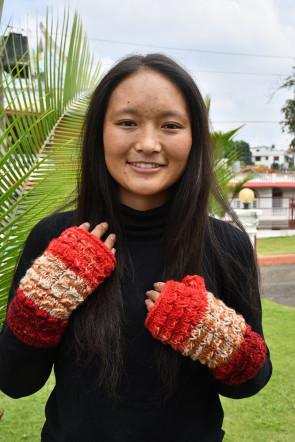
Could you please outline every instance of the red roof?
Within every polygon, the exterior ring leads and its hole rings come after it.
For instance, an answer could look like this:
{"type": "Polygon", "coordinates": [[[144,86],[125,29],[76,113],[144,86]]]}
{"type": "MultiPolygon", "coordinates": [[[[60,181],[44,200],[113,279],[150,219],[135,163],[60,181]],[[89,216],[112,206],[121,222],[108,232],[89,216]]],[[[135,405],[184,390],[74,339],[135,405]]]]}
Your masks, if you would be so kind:
{"type": "MultiPolygon", "coordinates": [[[[295,181],[293,182],[275,182],[249,181],[242,186],[244,187],[267,188],[295,188],[295,181]]],[[[228,182],[229,186],[234,186],[238,183],[234,182],[228,182]]]]}

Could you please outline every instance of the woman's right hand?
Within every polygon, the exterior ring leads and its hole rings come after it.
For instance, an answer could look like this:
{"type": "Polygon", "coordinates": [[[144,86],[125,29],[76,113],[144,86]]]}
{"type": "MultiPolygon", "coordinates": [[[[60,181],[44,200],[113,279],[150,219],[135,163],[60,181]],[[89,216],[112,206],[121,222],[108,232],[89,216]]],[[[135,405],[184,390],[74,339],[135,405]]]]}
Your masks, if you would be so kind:
{"type": "Polygon", "coordinates": [[[116,263],[114,244],[116,240],[115,234],[108,235],[103,243],[101,239],[108,230],[108,223],[99,223],[90,233],[90,223],[84,223],[78,227],[74,226],[67,229],[57,238],[52,239],[43,254],[35,260],[21,280],[15,296],[9,306],[7,316],[8,325],[16,337],[26,344],[37,348],[48,348],[56,346],[61,340],[71,314],[114,270],[116,263]],[[38,279],[34,276],[38,273],[38,279]]]}
{"type": "MultiPolygon", "coordinates": [[[[90,233],[97,237],[99,239],[101,239],[108,229],[109,228],[108,223],[104,222],[98,224],[90,233]]],[[[115,245],[116,238],[115,234],[111,233],[106,239],[103,243],[110,249],[113,254],[114,256],[116,251],[114,247],[114,243],[115,245]]],[[[78,227],[81,228],[89,232],[90,226],[89,222],[85,222],[78,227]]]]}

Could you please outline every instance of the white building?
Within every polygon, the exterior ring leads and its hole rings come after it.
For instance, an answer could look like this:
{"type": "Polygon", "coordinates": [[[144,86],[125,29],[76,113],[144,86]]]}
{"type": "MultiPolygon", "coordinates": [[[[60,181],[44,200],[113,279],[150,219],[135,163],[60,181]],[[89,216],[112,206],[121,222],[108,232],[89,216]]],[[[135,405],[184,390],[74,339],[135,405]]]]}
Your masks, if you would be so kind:
{"type": "Polygon", "coordinates": [[[276,149],[274,145],[272,146],[259,146],[250,148],[252,155],[252,160],[255,166],[259,166],[260,165],[264,166],[268,168],[272,168],[280,170],[284,170],[288,169],[288,160],[291,158],[287,151],[280,149],[276,149]]]}
{"type": "MultiPolygon", "coordinates": [[[[252,178],[242,186],[252,189],[255,195],[255,200],[251,203],[250,208],[263,210],[259,222],[258,229],[295,229],[295,172],[283,173],[261,173],[255,172],[252,178]]],[[[238,181],[242,181],[246,174],[241,173],[236,175],[229,184],[231,186],[235,185],[238,181]]],[[[243,208],[243,205],[236,196],[231,204],[234,209],[238,209],[243,208]]]]}

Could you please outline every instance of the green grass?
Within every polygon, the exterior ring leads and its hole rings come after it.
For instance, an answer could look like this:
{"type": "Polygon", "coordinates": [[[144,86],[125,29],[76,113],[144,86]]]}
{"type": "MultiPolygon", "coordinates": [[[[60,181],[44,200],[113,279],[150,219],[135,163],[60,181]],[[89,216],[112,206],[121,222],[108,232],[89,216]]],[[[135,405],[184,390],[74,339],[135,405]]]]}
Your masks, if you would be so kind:
{"type": "Polygon", "coordinates": [[[52,374],[45,386],[39,391],[33,395],[19,399],[12,399],[0,392],[0,410],[4,410],[3,416],[0,422],[0,442],[17,442],[25,440],[36,442],[40,442],[40,438],[41,430],[45,420],[45,404],[54,385],[54,376],[52,374]]]}
{"type": "MultiPolygon", "coordinates": [[[[294,353],[295,331],[295,309],[279,305],[263,299],[264,332],[271,354],[274,370],[273,375],[268,385],[257,395],[249,399],[235,400],[222,398],[225,413],[224,430],[226,431],[225,442],[295,442],[295,362],[294,353]]],[[[0,440],[4,442],[18,442],[24,440],[36,442],[40,441],[40,433],[44,420],[44,406],[48,396],[54,384],[54,379],[52,375],[48,382],[43,389],[30,397],[14,400],[0,393],[0,410],[4,410],[4,414],[0,424],[0,440]]]]}
{"type": "Polygon", "coordinates": [[[257,239],[257,252],[258,256],[270,255],[289,254],[295,254],[295,236],[291,236],[287,237],[281,237],[267,238],[257,239]]]}
{"type": "Polygon", "coordinates": [[[279,305],[263,299],[263,325],[267,343],[270,349],[273,368],[273,375],[266,387],[257,395],[251,398],[239,400],[233,400],[226,398],[222,398],[225,414],[224,429],[226,433],[225,442],[291,442],[295,441],[295,362],[294,353],[295,331],[295,309],[279,305]]]}

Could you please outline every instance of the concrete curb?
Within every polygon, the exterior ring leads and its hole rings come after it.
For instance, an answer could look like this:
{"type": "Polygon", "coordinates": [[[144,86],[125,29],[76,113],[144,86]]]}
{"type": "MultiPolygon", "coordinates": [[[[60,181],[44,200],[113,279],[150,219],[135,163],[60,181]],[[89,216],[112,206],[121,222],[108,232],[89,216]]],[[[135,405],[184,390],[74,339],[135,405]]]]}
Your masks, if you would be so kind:
{"type": "Polygon", "coordinates": [[[288,254],[284,255],[274,255],[262,256],[258,256],[258,262],[259,266],[277,265],[284,264],[295,264],[295,254],[288,254]]]}

